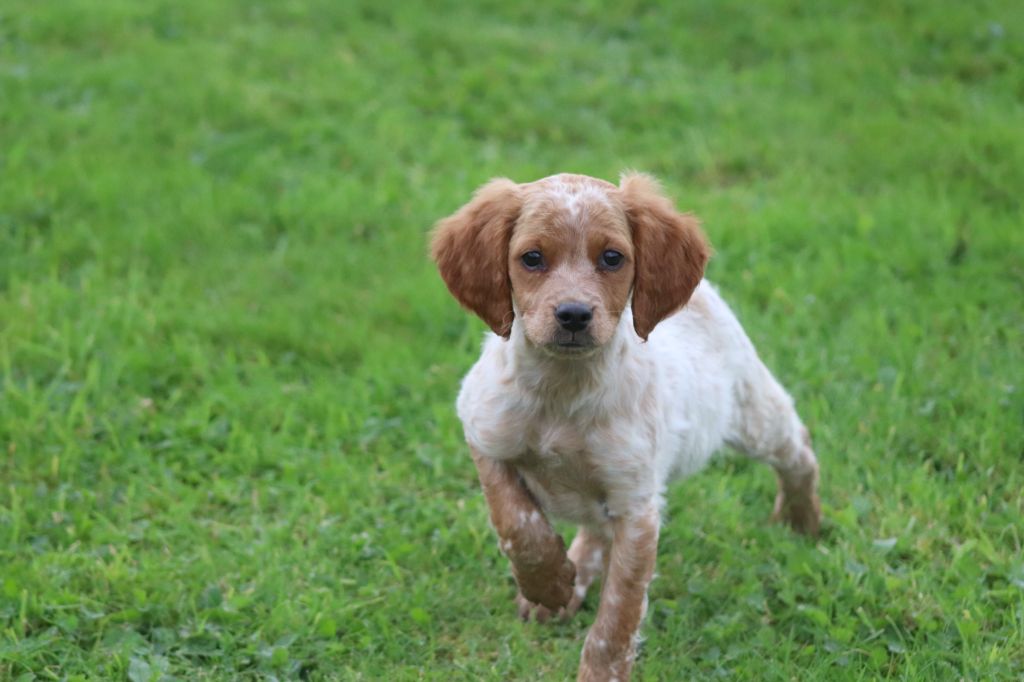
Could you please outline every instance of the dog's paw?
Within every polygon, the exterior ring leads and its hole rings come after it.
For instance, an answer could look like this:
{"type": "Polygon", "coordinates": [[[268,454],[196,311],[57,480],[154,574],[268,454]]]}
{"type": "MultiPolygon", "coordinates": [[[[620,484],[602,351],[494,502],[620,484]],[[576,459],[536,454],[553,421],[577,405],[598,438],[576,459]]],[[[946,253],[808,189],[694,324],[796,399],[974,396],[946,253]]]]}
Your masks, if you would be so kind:
{"type": "Polygon", "coordinates": [[[797,532],[814,538],[819,534],[821,519],[820,501],[816,492],[808,495],[787,495],[780,490],[777,496],[772,516],[773,520],[787,524],[797,532]]]}
{"type": "Polygon", "coordinates": [[[519,618],[524,622],[529,622],[532,620],[538,623],[546,623],[556,618],[561,620],[565,618],[565,606],[555,611],[553,611],[545,606],[531,601],[523,596],[522,592],[518,592],[516,596],[516,605],[519,618]]]}
{"type": "Polygon", "coordinates": [[[547,570],[530,571],[526,572],[513,569],[519,588],[520,596],[527,602],[544,607],[550,612],[557,612],[567,606],[573,597],[576,572],[575,564],[563,554],[561,563],[555,571],[547,570]]]}
{"type": "Polygon", "coordinates": [[[553,621],[568,623],[580,610],[587,594],[587,588],[577,585],[573,588],[573,593],[567,605],[554,610],[529,600],[519,591],[516,596],[516,603],[518,615],[522,621],[527,622],[534,621],[538,623],[545,623],[553,621]]]}

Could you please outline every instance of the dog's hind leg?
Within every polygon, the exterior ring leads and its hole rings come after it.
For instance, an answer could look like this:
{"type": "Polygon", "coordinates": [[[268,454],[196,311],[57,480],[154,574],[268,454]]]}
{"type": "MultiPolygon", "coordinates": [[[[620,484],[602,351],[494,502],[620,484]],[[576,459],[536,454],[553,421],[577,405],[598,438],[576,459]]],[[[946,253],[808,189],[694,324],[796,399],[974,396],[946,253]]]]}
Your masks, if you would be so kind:
{"type": "Polygon", "coordinates": [[[741,381],[737,386],[738,415],[729,443],[749,456],[772,466],[778,478],[778,489],[772,518],[786,523],[800,533],[813,536],[819,532],[821,515],[818,493],[819,465],[811,444],[809,433],[797,414],[792,399],[762,364],[752,380],[741,381]]]}
{"type": "Polygon", "coordinates": [[[610,554],[610,543],[609,539],[602,530],[581,526],[578,531],[568,551],[568,557],[574,564],[576,568],[576,575],[573,595],[564,613],[567,618],[576,614],[582,605],[588,590],[593,583],[605,570],[610,554]]]}

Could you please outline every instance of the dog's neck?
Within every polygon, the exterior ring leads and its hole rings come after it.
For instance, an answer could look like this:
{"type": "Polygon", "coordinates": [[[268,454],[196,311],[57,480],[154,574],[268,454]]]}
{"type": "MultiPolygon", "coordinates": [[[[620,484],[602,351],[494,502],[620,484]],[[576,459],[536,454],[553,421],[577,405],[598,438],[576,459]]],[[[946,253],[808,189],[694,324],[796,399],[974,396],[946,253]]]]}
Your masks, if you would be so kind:
{"type": "Polygon", "coordinates": [[[631,311],[627,309],[623,314],[612,338],[605,344],[584,355],[559,355],[534,344],[528,340],[521,324],[516,320],[513,324],[509,341],[511,352],[509,356],[513,376],[518,388],[542,401],[570,405],[580,400],[598,397],[620,384],[620,373],[627,368],[621,366],[629,354],[625,352],[628,345],[639,343],[634,333],[631,311]]]}

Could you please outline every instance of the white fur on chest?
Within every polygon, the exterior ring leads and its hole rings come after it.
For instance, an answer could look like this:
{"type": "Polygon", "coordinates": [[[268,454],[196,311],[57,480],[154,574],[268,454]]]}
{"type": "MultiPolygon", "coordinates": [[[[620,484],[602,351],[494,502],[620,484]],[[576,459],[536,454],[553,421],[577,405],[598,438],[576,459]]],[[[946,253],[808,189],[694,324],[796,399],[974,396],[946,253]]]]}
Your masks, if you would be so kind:
{"type": "Polygon", "coordinates": [[[723,368],[748,355],[757,358],[731,313],[708,285],[703,284],[695,295],[698,304],[694,312],[685,310],[660,324],[645,345],[632,334],[627,310],[618,335],[598,362],[590,358],[556,362],[527,347],[515,328],[509,342],[489,334],[480,359],[465,378],[457,405],[468,443],[483,456],[513,463],[544,509],[555,516],[583,524],[599,524],[611,516],[659,502],[669,478],[698,471],[722,443],[733,412],[733,385],[723,368]]]}

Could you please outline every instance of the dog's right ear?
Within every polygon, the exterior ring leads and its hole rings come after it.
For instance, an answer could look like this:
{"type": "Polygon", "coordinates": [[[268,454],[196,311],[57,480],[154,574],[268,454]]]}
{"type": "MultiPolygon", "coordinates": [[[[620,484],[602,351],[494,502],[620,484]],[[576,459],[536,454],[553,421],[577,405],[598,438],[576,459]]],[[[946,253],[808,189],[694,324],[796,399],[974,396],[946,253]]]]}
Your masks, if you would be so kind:
{"type": "Polygon", "coordinates": [[[523,204],[519,185],[506,178],[497,178],[478,189],[473,199],[451,216],[440,221],[434,229],[431,241],[431,254],[449,290],[459,303],[479,316],[497,334],[508,339],[514,316],[508,268],[508,251],[511,232],[523,204]]]}

